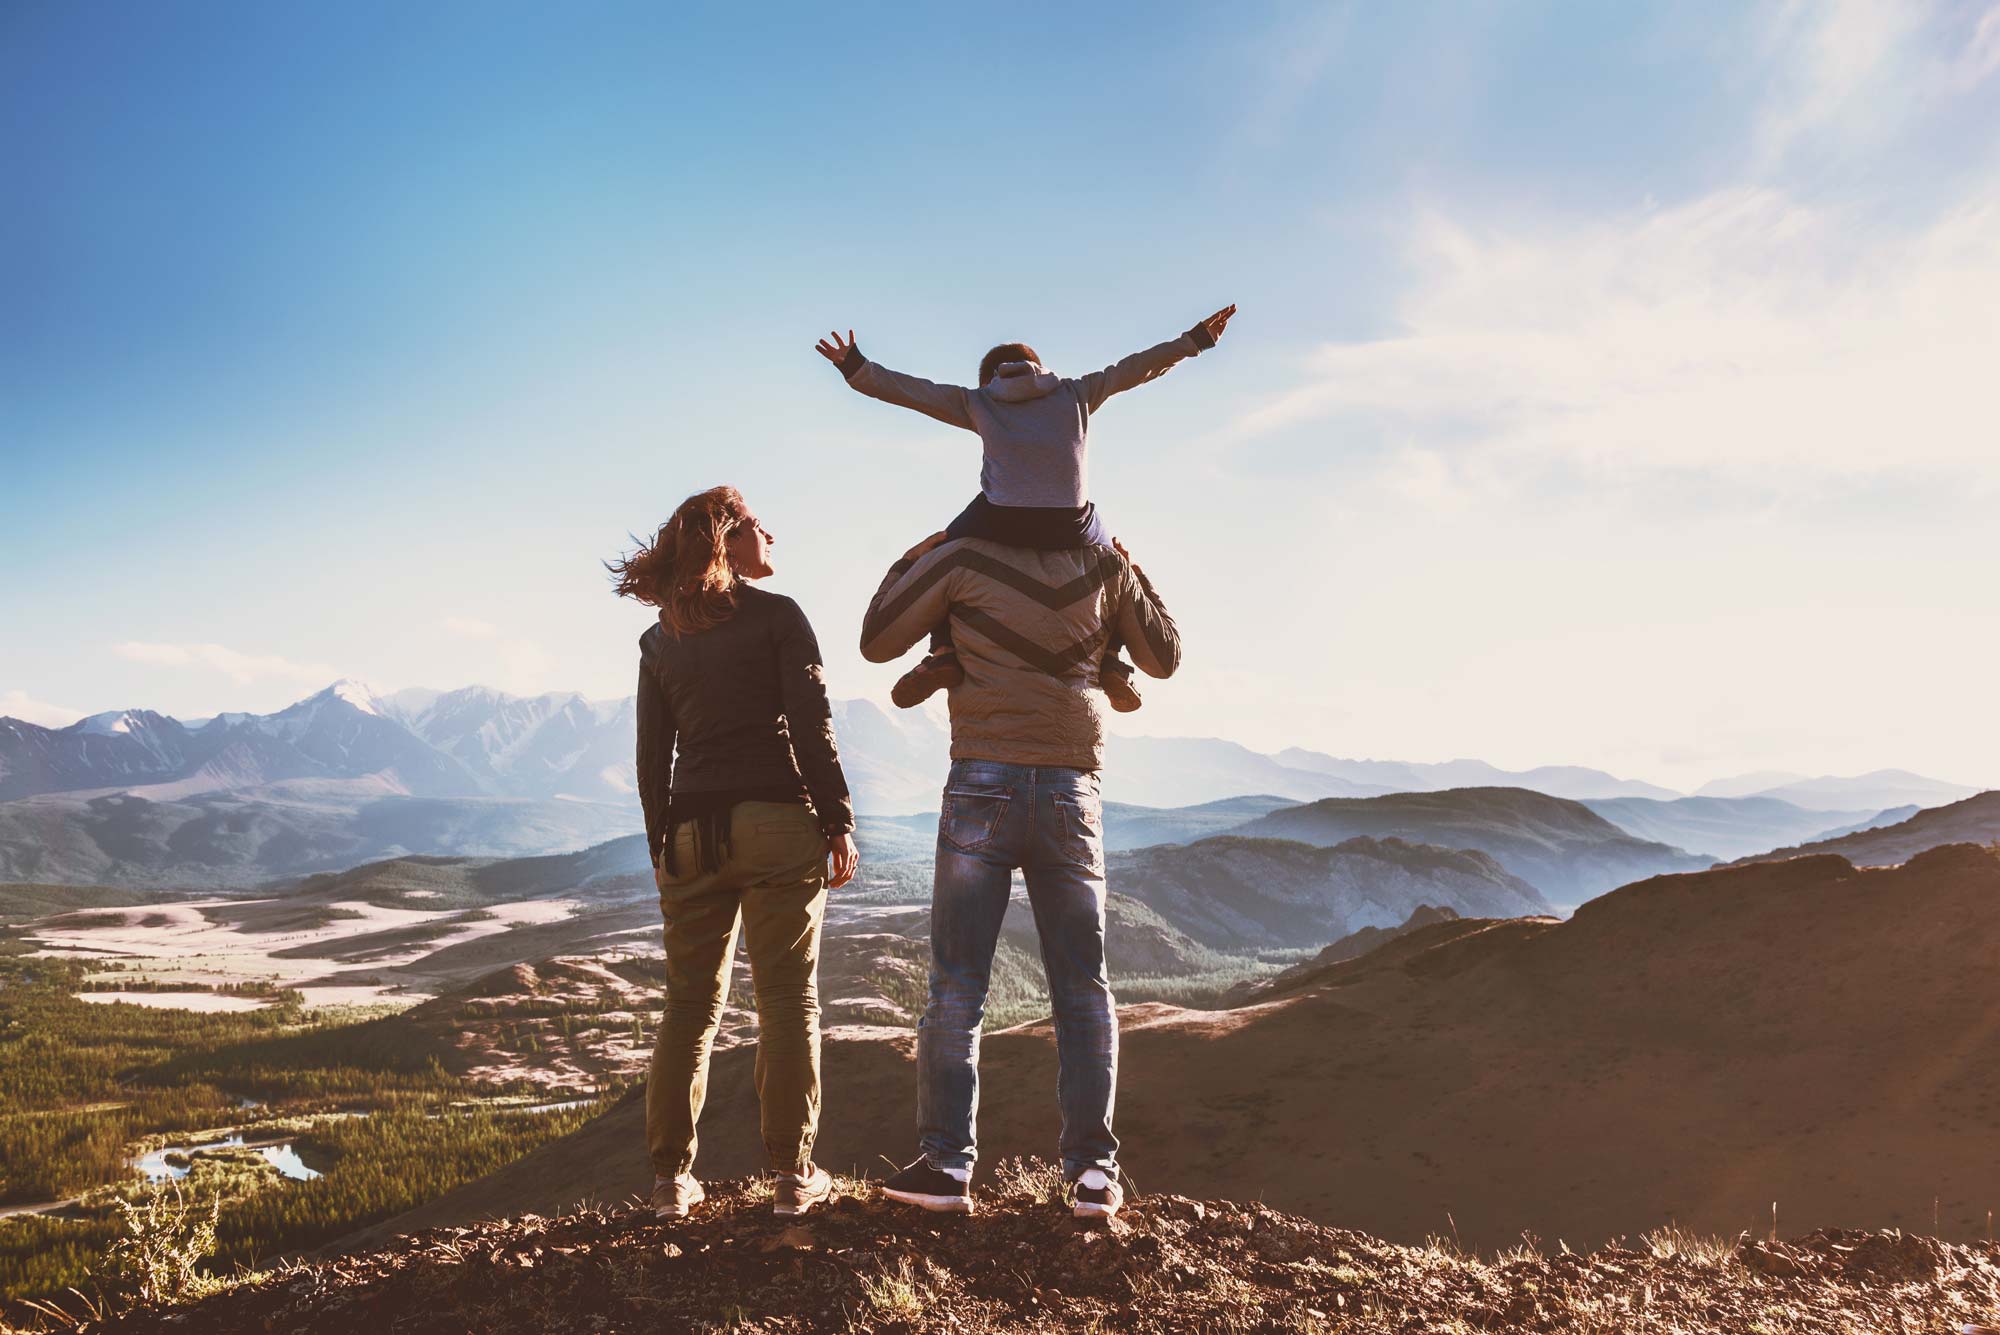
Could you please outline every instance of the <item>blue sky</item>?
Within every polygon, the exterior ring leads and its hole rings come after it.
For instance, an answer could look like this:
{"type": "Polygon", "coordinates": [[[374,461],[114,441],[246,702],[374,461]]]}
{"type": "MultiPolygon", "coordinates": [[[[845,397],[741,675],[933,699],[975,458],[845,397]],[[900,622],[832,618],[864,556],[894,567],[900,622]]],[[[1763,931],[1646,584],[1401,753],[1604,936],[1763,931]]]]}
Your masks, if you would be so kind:
{"type": "Polygon", "coordinates": [[[2000,8],[1990,3],[1606,4],[1021,7],[979,16],[935,6],[105,5],[20,1],[0,15],[0,329],[0,712],[47,720],[137,704],[186,715],[279,705],[328,680],[625,694],[645,610],[608,597],[597,563],[701,486],[734,480],[778,535],[779,577],[818,624],[835,694],[883,696],[896,670],[861,663],[852,632],[884,564],[976,489],[975,439],[848,393],[810,345],[835,324],[892,367],[963,380],[992,341],[1026,338],[1060,371],[1092,370],[1234,300],[1243,311],[1219,350],[1108,407],[1093,430],[1093,496],[1157,580],[1190,640],[1184,676],[1152,687],[1131,728],[1398,758],[1588,763],[1682,787],[1733,770],[1911,768],[2000,783],[1989,677],[2000,648],[1989,521],[2000,489],[1988,379],[2000,344],[2000,8]]]}

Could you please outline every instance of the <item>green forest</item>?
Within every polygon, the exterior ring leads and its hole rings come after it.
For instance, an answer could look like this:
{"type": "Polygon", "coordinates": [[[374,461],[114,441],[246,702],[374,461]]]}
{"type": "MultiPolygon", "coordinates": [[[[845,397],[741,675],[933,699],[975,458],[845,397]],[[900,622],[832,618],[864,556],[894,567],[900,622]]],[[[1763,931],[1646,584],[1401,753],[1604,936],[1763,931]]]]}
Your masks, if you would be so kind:
{"type": "Polygon", "coordinates": [[[484,1107],[418,1038],[383,1018],[357,1020],[304,1011],[293,993],[260,1010],[217,1013],[84,1003],[71,994],[84,986],[83,964],[15,955],[0,956],[0,1206],[78,1200],[60,1213],[0,1217],[0,1297],[15,1302],[90,1287],[120,1226],[115,1200],[148,1190],[129,1162],[146,1145],[239,1129],[248,1139],[280,1135],[320,1177],[304,1182],[287,1180],[254,1149],[202,1151],[193,1155],[182,1190],[222,1200],[215,1264],[223,1273],[321,1245],[356,1229],[403,1212],[573,1129],[598,1111],[596,1105],[537,1114],[484,1107]]]}

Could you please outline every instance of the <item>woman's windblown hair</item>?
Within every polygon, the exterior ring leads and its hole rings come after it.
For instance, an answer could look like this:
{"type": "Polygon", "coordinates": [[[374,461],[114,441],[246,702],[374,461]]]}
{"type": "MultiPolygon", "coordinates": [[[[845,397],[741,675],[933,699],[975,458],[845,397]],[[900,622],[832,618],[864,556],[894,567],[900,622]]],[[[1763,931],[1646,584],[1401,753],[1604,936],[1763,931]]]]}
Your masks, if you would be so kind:
{"type": "Polygon", "coordinates": [[[650,542],[607,566],[614,579],[615,592],[662,608],[662,619],[676,636],[703,631],[727,619],[735,611],[737,578],[727,557],[726,540],[733,529],[750,515],[741,495],[734,487],[718,486],[687,498],[650,542]]]}

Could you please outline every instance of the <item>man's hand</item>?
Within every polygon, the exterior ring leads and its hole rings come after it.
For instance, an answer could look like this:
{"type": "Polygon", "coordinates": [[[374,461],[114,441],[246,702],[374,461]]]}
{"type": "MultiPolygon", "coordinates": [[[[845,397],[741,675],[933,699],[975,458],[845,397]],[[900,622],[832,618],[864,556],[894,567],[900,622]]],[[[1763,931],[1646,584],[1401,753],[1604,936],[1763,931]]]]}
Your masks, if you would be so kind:
{"type": "Polygon", "coordinates": [[[908,561],[918,560],[948,540],[946,531],[937,531],[906,551],[903,558],[908,561]]]}
{"type": "Polygon", "coordinates": [[[858,849],[851,832],[827,836],[827,853],[830,865],[830,872],[827,882],[828,888],[835,889],[845,886],[852,878],[858,865],[858,849]]]}
{"type": "MultiPolygon", "coordinates": [[[[1199,322],[1199,326],[1205,329],[1211,338],[1218,340],[1237,309],[1236,304],[1231,304],[1199,322]]],[[[852,335],[850,330],[850,340],[852,335]]]]}
{"type": "Polygon", "coordinates": [[[828,339],[822,339],[816,345],[816,351],[837,366],[844,360],[855,343],[854,332],[850,329],[844,342],[837,331],[831,332],[828,339]]]}

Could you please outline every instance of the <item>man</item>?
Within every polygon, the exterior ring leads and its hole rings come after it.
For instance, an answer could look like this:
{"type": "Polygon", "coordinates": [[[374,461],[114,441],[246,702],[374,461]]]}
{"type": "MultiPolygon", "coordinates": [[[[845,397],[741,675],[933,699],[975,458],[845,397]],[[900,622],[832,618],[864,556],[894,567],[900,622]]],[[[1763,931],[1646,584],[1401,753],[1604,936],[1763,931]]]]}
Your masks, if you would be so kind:
{"type": "Polygon", "coordinates": [[[943,797],[934,883],[930,993],[918,1040],[920,1157],[883,1183],[884,1195],[934,1211],[970,1213],[978,1086],[978,1047],[992,962],[1016,869],[1023,873],[1047,972],[1058,1048],[1061,1154],[1068,1202],[1077,1217],[1109,1218],[1122,1204],[1112,1120],[1117,1068],[1117,1020],[1104,957],[1105,887],[1100,778],[1104,707],[1096,686],[1098,657],[1114,633],[1142,671],[1164,679],[1180,665],[1180,635],[1156,593],[1120,544],[1042,551],[972,538],[948,541],[939,533],[893,564],[864,616],[860,651],[872,662],[894,661],[948,615],[965,680],[950,691],[953,761],[943,797]]]}

